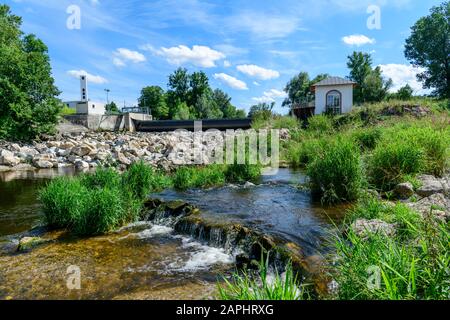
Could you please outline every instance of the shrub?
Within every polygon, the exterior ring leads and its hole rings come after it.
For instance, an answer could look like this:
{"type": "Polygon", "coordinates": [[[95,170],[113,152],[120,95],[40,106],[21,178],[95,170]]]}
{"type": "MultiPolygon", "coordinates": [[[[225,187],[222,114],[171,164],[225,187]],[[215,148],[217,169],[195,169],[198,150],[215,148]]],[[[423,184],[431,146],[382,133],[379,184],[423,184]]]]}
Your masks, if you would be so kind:
{"type": "Polygon", "coordinates": [[[418,146],[408,141],[393,141],[380,144],[374,151],[372,156],[369,161],[368,166],[369,181],[375,185],[378,188],[385,191],[391,190],[396,184],[403,182],[402,179],[404,175],[414,175],[420,172],[423,166],[423,152],[418,146]]]}
{"type": "Polygon", "coordinates": [[[81,177],[81,184],[89,189],[102,189],[106,187],[113,188],[119,188],[121,184],[121,177],[118,172],[111,168],[99,168],[92,174],[86,174],[81,177]]]}
{"type": "Polygon", "coordinates": [[[78,216],[74,216],[72,229],[76,234],[83,235],[92,235],[103,234],[112,231],[126,223],[136,220],[137,216],[133,219],[129,219],[129,209],[124,206],[125,201],[119,189],[114,189],[105,188],[101,189],[90,190],[89,195],[86,200],[85,207],[80,210],[78,216]]]}
{"type": "Polygon", "coordinates": [[[280,117],[276,117],[274,118],[272,128],[277,129],[282,129],[297,130],[300,128],[300,124],[299,120],[295,117],[289,116],[284,116],[280,117]]]}
{"type": "Polygon", "coordinates": [[[312,131],[322,133],[331,132],[333,129],[333,121],[331,117],[324,115],[316,115],[314,116],[309,118],[308,121],[308,131],[312,131]]]}
{"type": "Polygon", "coordinates": [[[362,151],[363,150],[372,150],[376,147],[382,136],[382,132],[381,129],[377,128],[365,128],[357,131],[353,134],[354,137],[356,141],[359,145],[362,151]]]}
{"type": "Polygon", "coordinates": [[[261,175],[261,165],[241,164],[234,164],[228,166],[225,172],[226,181],[232,183],[243,183],[248,181],[253,182],[257,182],[257,181],[261,175]]]}
{"type": "Polygon", "coordinates": [[[77,217],[82,216],[87,204],[89,196],[89,190],[81,184],[81,180],[64,177],[52,180],[40,193],[40,201],[42,202],[45,214],[45,221],[50,227],[59,228],[66,228],[73,224],[77,217]]]}
{"type": "Polygon", "coordinates": [[[127,171],[123,175],[122,180],[122,184],[125,190],[127,190],[131,192],[134,198],[142,200],[146,199],[150,192],[152,188],[153,176],[154,174],[152,169],[142,161],[135,163],[131,165],[127,171]]]}
{"type": "Polygon", "coordinates": [[[319,194],[323,202],[329,203],[347,201],[352,201],[357,199],[363,180],[361,159],[358,148],[352,140],[340,137],[320,143],[320,148],[311,154],[311,161],[307,166],[307,172],[310,179],[313,192],[319,194]]]}
{"type": "Polygon", "coordinates": [[[173,184],[176,189],[181,190],[186,190],[190,188],[194,185],[194,175],[193,170],[187,167],[181,167],[176,170],[172,178],[173,184]]]}

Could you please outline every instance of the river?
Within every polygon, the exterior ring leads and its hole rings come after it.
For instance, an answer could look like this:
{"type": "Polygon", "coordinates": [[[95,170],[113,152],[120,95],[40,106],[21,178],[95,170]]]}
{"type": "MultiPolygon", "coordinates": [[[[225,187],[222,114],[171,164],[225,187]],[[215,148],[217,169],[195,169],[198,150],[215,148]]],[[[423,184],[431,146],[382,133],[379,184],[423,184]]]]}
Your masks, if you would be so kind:
{"type": "MultiPolygon", "coordinates": [[[[0,173],[0,299],[210,299],[215,297],[217,281],[230,274],[235,265],[235,251],[203,242],[186,234],[178,234],[168,225],[155,225],[146,220],[125,227],[112,234],[89,238],[78,238],[60,231],[45,232],[38,226],[42,224],[43,215],[38,199],[38,190],[52,178],[61,175],[76,175],[72,169],[16,173],[0,173]],[[26,252],[16,252],[18,241],[23,235],[40,235],[50,241],[26,252]],[[71,289],[67,285],[74,266],[80,270],[81,289],[71,289]]],[[[188,202],[199,208],[204,219],[213,221],[236,222],[287,242],[297,243],[309,256],[326,252],[326,239],[336,222],[340,221],[345,207],[323,208],[319,203],[312,201],[309,192],[297,186],[305,181],[305,175],[282,168],[277,174],[263,176],[261,183],[255,186],[229,186],[204,190],[192,190],[185,192],[166,191],[152,196],[166,201],[178,199],[188,202]]]]}

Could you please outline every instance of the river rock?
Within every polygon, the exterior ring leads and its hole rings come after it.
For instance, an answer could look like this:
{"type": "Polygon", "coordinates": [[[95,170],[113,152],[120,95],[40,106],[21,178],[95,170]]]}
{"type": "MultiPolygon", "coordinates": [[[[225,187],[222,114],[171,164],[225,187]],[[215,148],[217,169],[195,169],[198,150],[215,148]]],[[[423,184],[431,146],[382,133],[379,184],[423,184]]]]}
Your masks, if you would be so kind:
{"type": "Polygon", "coordinates": [[[42,169],[46,169],[53,168],[53,163],[49,161],[45,160],[40,160],[33,162],[33,163],[36,168],[42,169]]]}
{"type": "Polygon", "coordinates": [[[122,153],[120,152],[119,151],[116,155],[116,157],[119,163],[120,163],[127,166],[131,165],[132,162],[122,153]]]}
{"type": "Polygon", "coordinates": [[[423,197],[427,197],[438,193],[444,193],[444,187],[440,180],[433,176],[429,175],[422,175],[418,177],[418,179],[422,185],[421,187],[416,190],[417,194],[423,197]]]}
{"type": "Polygon", "coordinates": [[[75,162],[75,168],[78,170],[84,170],[89,169],[90,166],[88,162],[80,160],[75,162]]]}
{"type": "Polygon", "coordinates": [[[408,206],[414,210],[418,212],[424,217],[430,215],[434,216],[441,220],[450,221],[450,199],[446,198],[444,194],[438,193],[422,199],[414,203],[409,203],[408,206]]]}
{"type": "Polygon", "coordinates": [[[8,153],[3,154],[5,155],[0,156],[0,165],[12,166],[16,166],[17,165],[21,162],[20,158],[17,157],[12,154],[8,153]]]}
{"type": "Polygon", "coordinates": [[[395,225],[386,222],[382,220],[376,219],[371,220],[363,219],[358,219],[352,223],[350,227],[353,232],[358,236],[363,239],[369,239],[370,235],[377,234],[383,234],[389,237],[395,235],[396,232],[395,225]]]}
{"type": "Polygon", "coordinates": [[[72,149],[71,153],[80,157],[82,157],[94,152],[94,149],[86,144],[83,145],[75,147],[72,149]]]}
{"type": "Polygon", "coordinates": [[[414,189],[413,185],[409,182],[405,182],[407,183],[401,183],[397,185],[394,189],[394,194],[400,199],[407,199],[414,195],[414,189]]]}
{"type": "Polygon", "coordinates": [[[39,237],[24,237],[19,240],[18,248],[17,246],[17,251],[21,252],[24,251],[28,250],[41,244],[46,242],[48,241],[39,237]]]}

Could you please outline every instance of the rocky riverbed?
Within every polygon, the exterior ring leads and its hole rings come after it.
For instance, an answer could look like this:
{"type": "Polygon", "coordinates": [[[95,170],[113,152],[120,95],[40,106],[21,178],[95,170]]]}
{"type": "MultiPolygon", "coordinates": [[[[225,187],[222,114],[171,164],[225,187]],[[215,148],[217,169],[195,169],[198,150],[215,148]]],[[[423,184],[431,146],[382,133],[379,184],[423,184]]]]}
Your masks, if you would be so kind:
{"type": "MultiPolygon", "coordinates": [[[[86,133],[66,133],[51,137],[41,141],[35,141],[31,143],[16,143],[0,141],[0,172],[70,167],[71,166],[81,170],[107,164],[116,166],[125,169],[134,162],[141,159],[153,166],[165,170],[170,170],[173,166],[189,164],[193,159],[195,149],[203,156],[202,163],[207,164],[212,163],[214,151],[217,147],[222,145],[225,133],[214,136],[206,132],[200,133],[194,138],[194,133],[190,132],[142,133],[84,132],[86,133]]],[[[289,131],[281,130],[280,134],[281,140],[289,137],[289,131]]]]}

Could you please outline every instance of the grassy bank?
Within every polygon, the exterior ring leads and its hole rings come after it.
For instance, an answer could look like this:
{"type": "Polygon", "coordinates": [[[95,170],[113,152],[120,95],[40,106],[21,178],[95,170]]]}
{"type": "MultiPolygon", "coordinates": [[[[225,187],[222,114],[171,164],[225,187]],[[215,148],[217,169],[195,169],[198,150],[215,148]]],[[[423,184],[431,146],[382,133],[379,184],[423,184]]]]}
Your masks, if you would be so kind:
{"type": "MultiPolygon", "coordinates": [[[[334,117],[321,115],[310,118],[307,128],[303,129],[288,123],[292,138],[281,145],[281,157],[292,166],[305,168],[311,178],[311,188],[327,203],[353,201],[359,198],[358,190],[369,188],[384,192],[390,191],[394,186],[419,174],[429,174],[441,177],[449,165],[450,135],[450,109],[445,109],[449,101],[437,101],[429,99],[422,99],[405,102],[394,101],[358,107],[351,113],[334,117]],[[422,109],[427,115],[420,114],[422,109]]],[[[271,126],[272,122],[268,121],[265,126],[271,126]]],[[[257,126],[264,126],[260,122],[257,126]]]]}
{"type": "Polygon", "coordinates": [[[217,165],[201,167],[181,167],[171,173],[156,172],[141,161],[132,165],[127,171],[122,174],[111,168],[99,168],[92,174],[86,174],[73,178],[58,178],[50,182],[40,193],[40,199],[43,205],[46,223],[53,228],[62,228],[67,229],[79,235],[95,235],[110,232],[126,224],[139,219],[142,207],[148,195],[152,192],[157,192],[172,187],[178,190],[185,190],[191,188],[198,188],[220,186],[226,183],[241,183],[247,181],[257,181],[261,173],[260,167],[256,165],[217,165]]]}

